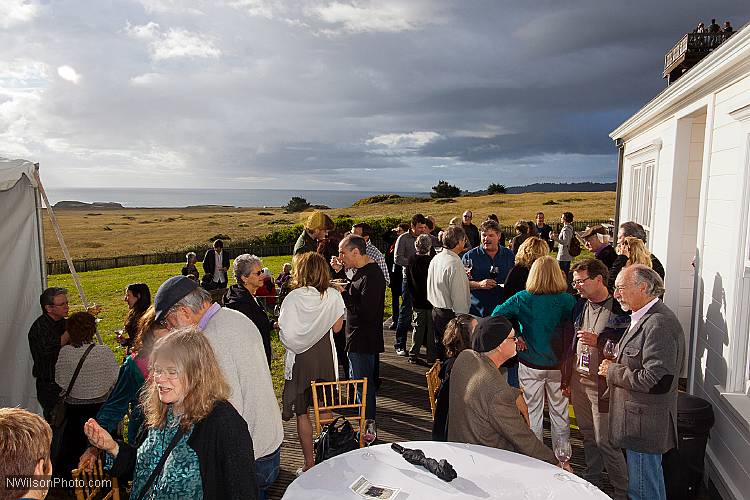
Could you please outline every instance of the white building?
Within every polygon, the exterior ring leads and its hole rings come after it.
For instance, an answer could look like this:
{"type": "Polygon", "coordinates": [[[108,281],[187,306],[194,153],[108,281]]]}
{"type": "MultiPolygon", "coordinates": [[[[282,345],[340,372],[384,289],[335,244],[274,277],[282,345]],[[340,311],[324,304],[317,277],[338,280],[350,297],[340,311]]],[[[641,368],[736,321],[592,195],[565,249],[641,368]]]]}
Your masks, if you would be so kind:
{"type": "Polygon", "coordinates": [[[620,147],[619,221],[636,220],[649,232],[649,248],[665,265],[667,290],[664,300],[677,314],[686,333],[688,391],[711,402],[716,419],[708,446],[706,463],[708,476],[725,499],[750,498],[750,115],[750,29],[744,27],[663,91],[610,135],[620,147]]]}

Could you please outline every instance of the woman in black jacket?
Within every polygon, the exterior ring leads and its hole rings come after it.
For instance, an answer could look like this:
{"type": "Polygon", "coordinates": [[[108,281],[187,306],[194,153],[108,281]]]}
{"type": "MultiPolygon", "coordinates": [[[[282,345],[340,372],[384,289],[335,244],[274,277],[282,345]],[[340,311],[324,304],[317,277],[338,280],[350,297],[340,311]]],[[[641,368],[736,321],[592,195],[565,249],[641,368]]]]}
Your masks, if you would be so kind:
{"type": "Polygon", "coordinates": [[[157,342],[151,357],[151,376],[141,398],[146,420],[146,432],[141,432],[136,440],[138,447],[115,440],[93,419],[87,420],[84,429],[91,443],[106,452],[106,463],[113,476],[125,478],[133,477],[132,498],[140,500],[144,498],[208,498],[257,499],[259,495],[252,441],[245,421],[228,401],[229,390],[207,338],[194,327],[175,331],[157,342]]]}
{"type": "Polygon", "coordinates": [[[263,343],[269,368],[271,367],[272,352],[271,347],[271,334],[272,326],[265,309],[257,300],[255,293],[264,284],[264,278],[261,259],[255,255],[243,254],[235,258],[233,265],[233,269],[237,282],[228,289],[224,297],[224,305],[228,308],[241,312],[251,320],[259,330],[263,343]]]}

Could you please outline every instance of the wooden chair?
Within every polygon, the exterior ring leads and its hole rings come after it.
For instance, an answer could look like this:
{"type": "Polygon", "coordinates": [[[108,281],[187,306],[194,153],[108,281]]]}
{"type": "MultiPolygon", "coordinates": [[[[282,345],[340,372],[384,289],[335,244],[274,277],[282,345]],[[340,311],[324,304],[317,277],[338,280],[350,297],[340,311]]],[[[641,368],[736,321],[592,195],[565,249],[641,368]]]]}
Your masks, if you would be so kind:
{"type": "Polygon", "coordinates": [[[436,360],[432,367],[425,374],[427,381],[428,395],[433,417],[434,418],[436,407],[436,394],[440,385],[439,373],[442,365],[440,360],[436,360]]]}
{"type": "Polygon", "coordinates": [[[343,380],[335,382],[311,382],[313,406],[315,421],[315,429],[316,435],[320,434],[322,426],[336,420],[333,416],[321,417],[321,411],[330,414],[334,410],[348,410],[357,409],[357,414],[353,416],[344,416],[347,420],[358,425],[360,449],[364,444],[365,414],[366,406],[367,378],[356,380],[343,380]],[[356,391],[361,389],[361,403],[356,403],[356,391]]]}
{"type": "Polygon", "coordinates": [[[104,472],[101,458],[97,458],[93,465],[92,471],[88,472],[83,469],[74,469],[71,474],[72,478],[76,481],[75,492],[75,496],[76,500],[92,500],[96,498],[101,498],[101,500],[120,500],[118,480],[104,472]]]}

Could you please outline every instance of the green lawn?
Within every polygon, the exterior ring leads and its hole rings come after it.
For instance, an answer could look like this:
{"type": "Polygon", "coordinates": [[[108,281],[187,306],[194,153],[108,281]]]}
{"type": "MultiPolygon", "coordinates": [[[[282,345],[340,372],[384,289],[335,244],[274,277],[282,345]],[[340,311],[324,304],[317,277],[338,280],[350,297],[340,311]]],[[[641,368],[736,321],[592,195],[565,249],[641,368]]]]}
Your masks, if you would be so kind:
{"type": "MultiPolygon", "coordinates": [[[[98,329],[104,341],[114,352],[120,362],[124,356],[124,349],[116,342],[114,331],[122,328],[127,311],[127,305],[124,301],[124,290],[129,283],[142,282],[148,285],[153,296],[161,283],[172,276],[180,274],[183,264],[160,264],[156,265],[146,265],[87,272],[79,274],[82,286],[89,302],[101,305],[103,309],[99,316],[98,329]]],[[[283,357],[284,349],[275,333],[272,338],[273,357],[272,366],[272,376],[276,392],[279,398],[283,387],[283,357]]],[[[68,289],[71,313],[82,310],[81,302],[70,274],[48,276],[48,286],[60,286],[68,289]]],[[[285,262],[291,262],[291,256],[275,256],[262,258],[264,267],[268,267],[275,277],[281,271],[285,262]]],[[[230,283],[235,282],[230,275],[230,283]]]]}

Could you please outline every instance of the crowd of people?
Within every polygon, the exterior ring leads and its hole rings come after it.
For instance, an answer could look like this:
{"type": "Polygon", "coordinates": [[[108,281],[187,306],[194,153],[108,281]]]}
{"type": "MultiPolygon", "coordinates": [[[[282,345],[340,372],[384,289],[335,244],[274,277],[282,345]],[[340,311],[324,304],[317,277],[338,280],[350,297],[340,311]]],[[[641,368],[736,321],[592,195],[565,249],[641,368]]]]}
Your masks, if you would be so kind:
{"type": "Polygon", "coordinates": [[[263,498],[279,473],[284,421],[294,419],[305,462],[299,474],[315,465],[312,424],[308,415],[313,399],[310,382],[368,378],[365,418],[375,427],[381,355],[385,350],[384,331],[386,287],[392,290],[394,353],[424,367],[442,361],[432,439],[471,443],[511,450],[570,469],[542,440],[543,407],[549,411],[553,446],[569,439],[568,403],[572,403],[584,441],[586,479],[599,486],[606,469],[616,498],[665,498],[660,456],[676,445],[676,390],[685,346],[681,327],[674,314],[662,303],[664,268],[647,247],[647,233],[635,221],[621,224],[613,243],[606,228],[597,224],[576,235],[571,212],[560,214],[560,231],[554,231],[539,211],[533,221],[518,221],[508,246],[495,215],[476,225],[469,210],[440,230],[434,219],[419,214],[383,235],[388,247],[384,254],[372,243],[373,229],[366,223],[355,224],[347,234],[335,239],[333,221],[322,212],[312,212],[296,244],[293,257],[274,282],[259,257],[243,253],[231,262],[219,239],[204,256],[202,281],[192,251],[180,276],[168,278],[152,297],[145,283],[129,284],[124,297],[129,307],[120,342],[128,351],[119,369],[111,349],[94,341],[96,308],[70,315],[66,289],[49,287],[40,297],[42,313],[28,332],[38,399],[45,419],[17,409],[0,409],[0,474],[69,474],[74,467],[89,467],[100,458],[112,475],[133,480],[132,498],[158,497],[263,498]],[[285,349],[281,409],[273,390],[271,336],[275,328],[285,349]],[[268,295],[279,298],[277,323],[269,319],[268,295]],[[571,264],[583,245],[592,254],[571,264]],[[223,290],[220,302],[213,301],[211,290],[223,290]],[[126,436],[119,425],[128,415],[126,436]],[[230,266],[236,284],[227,283],[230,266]]]}

